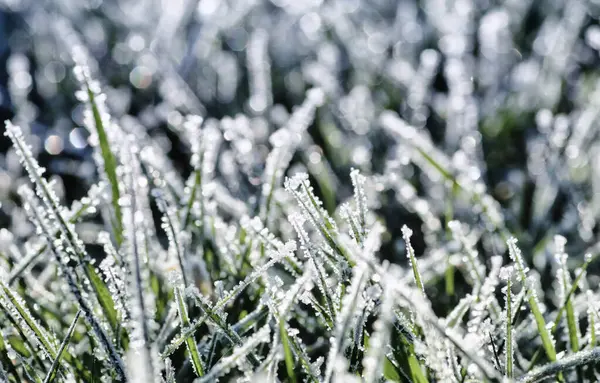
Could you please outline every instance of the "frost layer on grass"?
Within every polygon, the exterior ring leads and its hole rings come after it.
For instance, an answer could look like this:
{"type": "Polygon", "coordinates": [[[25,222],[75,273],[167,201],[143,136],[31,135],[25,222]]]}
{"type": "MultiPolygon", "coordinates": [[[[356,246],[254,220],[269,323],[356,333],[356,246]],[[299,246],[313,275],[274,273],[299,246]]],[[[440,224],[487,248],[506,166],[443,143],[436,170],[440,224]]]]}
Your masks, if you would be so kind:
{"type": "Polygon", "coordinates": [[[600,196],[598,121],[599,113],[600,7],[593,1],[534,1],[206,0],[194,1],[0,0],[0,51],[4,60],[0,77],[0,111],[8,111],[0,147],[0,382],[348,382],[598,382],[600,316],[598,271],[600,196]]]}

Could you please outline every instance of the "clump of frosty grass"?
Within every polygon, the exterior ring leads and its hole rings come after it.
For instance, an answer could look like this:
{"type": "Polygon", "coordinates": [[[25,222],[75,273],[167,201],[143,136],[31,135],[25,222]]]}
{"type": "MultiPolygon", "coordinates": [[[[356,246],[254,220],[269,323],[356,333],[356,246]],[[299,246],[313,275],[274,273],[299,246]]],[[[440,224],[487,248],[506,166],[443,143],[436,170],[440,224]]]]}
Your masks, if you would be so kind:
{"type": "Polygon", "coordinates": [[[596,260],[600,193],[598,123],[600,29],[593,22],[600,10],[595,2],[471,1],[266,1],[50,1],[2,0],[3,17],[12,17],[17,30],[1,44],[9,49],[7,98],[15,115],[5,122],[5,136],[10,143],[0,162],[0,382],[382,382],[598,382],[600,293],[596,260]]]}

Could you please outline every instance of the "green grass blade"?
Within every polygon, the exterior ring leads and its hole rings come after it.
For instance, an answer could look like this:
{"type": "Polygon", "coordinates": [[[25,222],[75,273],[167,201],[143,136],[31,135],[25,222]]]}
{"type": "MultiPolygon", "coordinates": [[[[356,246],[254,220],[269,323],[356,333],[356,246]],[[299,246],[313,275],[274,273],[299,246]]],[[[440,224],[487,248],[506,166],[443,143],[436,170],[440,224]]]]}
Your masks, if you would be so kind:
{"type": "Polygon", "coordinates": [[[46,330],[42,328],[24,305],[22,301],[4,282],[0,281],[0,287],[2,290],[0,297],[0,302],[4,307],[6,304],[5,310],[14,314],[18,314],[29,328],[44,351],[51,358],[56,358],[57,352],[53,341],[50,337],[46,330]]]}
{"type": "Polygon", "coordinates": [[[89,280],[97,296],[99,303],[102,308],[106,318],[113,330],[116,331],[119,327],[118,318],[118,314],[115,308],[112,294],[96,270],[94,266],[90,264],[86,264],[85,266],[89,280]]]}
{"type": "Polygon", "coordinates": [[[578,325],[576,319],[572,301],[568,300],[566,308],[567,314],[567,321],[569,337],[571,347],[571,351],[575,352],[579,351],[578,325]]]}
{"type": "Polygon", "coordinates": [[[280,335],[284,351],[286,369],[288,378],[290,382],[294,383],[296,382],[296,378],[294,370],[294,366],[295,366],[293,354],[291,349],[290,344],[284,322],[280,319],[279,324],[280,335]]]}
{"type": "Polygon", "coordinates": [[[250,337],[246,338],[242,344],[235,348],[229,356],[223,358],[216,364],[213,367],[209,372],[197,381],[197,383],[207,383],[216,381],[218,377],[225,374],[230,371],[232,367],[238,365],[241,359],[248,356],[248,354],[254,350],[259,344],[268,342],[270,334],[270,330],[268,326],[264,326],[250,337]]]}
{"type": "Polygon", "coordinates": [[[543,316],[539,307],[536,294],[534,291],[530,291],[528,300],[532,313],[533,313],[540,337],[541,337],[543,346],[548,357],[552,361],[556,361],[556,353],[554,345],[550,337],[550,335],[547,329],[545,320],[543,316]]]}
{"type": "Polygon", "coordinates": [[[529,306],[534,316],[537,328],[541,338],[543,347],[550,361],[556,361],[556,350],[550,334],[546,326],[546,322],[539,307],[537,294],[530,279],[528,279],[526,274],[527,270],[525,263],[520,250],[516,245],[517,241],[515,238],[510,238],[507,242],[510,257],[515,263],[519,277],[523,285],[523,288],[527,289],[529,306]]]}
{"type": "MultiPolygon", "coordinates": [[[[99,203],[96,201],[97,195],[102,193],[104,187],[102,183],[101,183],[91,187],[87,197],[79,201],[75,201],[72,206],[70,215],[68,219],[69,223],[74,224],[87,214],[91,214],[99,203]],[[75,203],[80,203],[76,207],[75,203]]],[[[41,255],[44,254],[48,247],[45,243],[42,243],[33,251],[26,256],[13,267],[8,278],[8,285],[11,286],[23,274],[25,270],[30,269],[36,262],[41,255]]],[[[58,233],[58,229],[53,231],[58,233]]]]}
{"type": "Polygon", "coordinates": [[[421,275],[418,268],[417,260],[415,255],[414,250],[410,242],[411,237],[413,232],[405,224],[402,228],[402,232],[406,247],[407,255],[410,261],[412,267],[414,279],[417,286],[423,293],[425,293],[424,286],[421,280],[421,275]]]}
{"type": "Polygon", "coordinates": [[[384,359],[383,366],[383,376],[384,376],[386,380],[394,382],[401,382],[402,380],[400,376],[400,375],[396,369],[396,367],[387,357],[384,359]]]}
{"type": "MultiPolygon", "coordinates": [[[[61,205],[58,198],[48,182],[43,176],[44,169],[40,167],[37,161],[33,155],[30,147],[26,142],[20,127],[14,125],[7,119],[5,133],[11,140],[33,184],[35,185],[37,194],[43,202],[50,218],[56,222],[56,226],[63,235],[66,250],[71,251],[77,256],[80,262],[86,264],[90,261],[87,253],[79,237],[75,231],[72,223],[65,217],[64,210],[61,205]]],[[[90,273],[90,267],[82,267],[107,317],[111,317],[111,308],[114,312],[114,303],[111,296],[103,293],[106,287],[100,278],[94,278],[94,273],[90,273]]],[[[49,242],[53,241],[54,237],[54,231],[47,227],[43,230],[49,242]]],[[[23,195],[29,194],[32,198],[36,198],[30,190],[22,187],[19,192],[23,195]]]]}
{"type": "Polygon", "coordinates": [[[408,362],[410,369],[412,379],[414,383],[430,383],[425,376],[422,369],[421,364],[418,360],[414,352],[411,352],[408,357],[408,362]]]}
{"type": "MultiPolygon", "coordinates": [[[[117,351],[109,336],[104,330],[93,311],[93,303],[89,301],[87,291],[83,291],[77,273],[77,265],[74,265],[69,262],[63,262],[60,254],[65,248],[59,243],[53,240],[52,231],[39,206],[36,206],[37,202],[31,190],[28,186],[22,186],[20,192],[24,198],[26,209],[29,213],[29,218],[45,237],[48,246],[56,262],[60,266],[63,275],[71,292],[85,315],[86,320],[97,336],[108,355],[111,363],[121,379],[124,379],[125,375],[123,363],[121,357],[117,351]]],[[[82,246],[73,232],[69,231],[68,225],[66,228],[62,227],[63,234],[68,235],[73,244],[77,245],[79,250],[84,251],[82,246]]],[[[39,176],[39,173],[33,171],[29,174],[37,175],[38,184],[44,191],[44,185],[47,186],[44,179],[39,176]]],[[[89,280],[88,268],[82,267],[89,280]]],[[[80,255],[80,259],[84,259],[88,256],[84,253],[80,255]]],[[[59,218],[61,217],[58,210],[53,213],[59,218]]],[[[32,159],[30,159],[32,164],[38,164],[32,159]]],[[[63,225],[65,221],[60,221],[63,225]]]]}
{"type": "Polygon", "coordinates": [[[573,307],[573,303],[571,299],[566,299],[565,294],[572,289],[573,285],[571,283],[570,274],[567,265],[568,256],[565,251],[566,238],[560,235],[556,235],[554,239],[556,251],[555,258],[558,264],[557,275],[557,279],[559,282],[559,296],[566,302],[565,307],[567,315],[567,325],[569,341],[571,351],[575,353],[579,351],[579,336],[578,321],[573,307]]]}
{"type": "MultiPolygon", "coordinates": [[[[558,312],[554,321],[554,324],[551,330],[551,334],[555,335],[559,327],[558,326],[566,309],[567,303],[575,292],[579,283],[584,275],[586,270],[591,263],[600,257],[600,254],[596,254],[596,255],[592,257],[591,254],[585,254],[585,261],[575,279],[566,297],[565,296],[565,301],[561,306],[558,312]]],[[[527,371],[531,370],[537,361],[541,352],[541,348],[538,348],[534,354],[530,362],[527,371]]]]}
{"type": "Polygon", "coordinates": [[[111,187],[112,206],[114,210],[114,221],[113,223],[115,239],[118,245],[122,244],[123,240],[123,220],[121,208],[119,204],[120,195],[119,184],[116,171],[117,165],[117,161],[110,147],[108,138],[104,124],[95,98],[95,94],[90,87],[86,77],[85,85],[99,141],[101,153],[103,159],[105,172],[111,187]]]}
{"type": "MultiPolygon", "coordinates": [[[[194,371],[199,377],[204,375],[204,370],[198,349],[194,337],[190,336],[185,339],[185,341],[190,357],[194,371]]],[[[189,328],[190,326],[190,322],[189,318],[186,304],[180,287],[175,287],[174,292],[177,303],[178,310],[181,322],[182,329],[189,328]]]]}
{"type": "Polygon", "coordinates": [[[55,377],[57,371],[59,366],[61,357],[64,351],[69,343],[75,328],[77,322],[80,316],[82,311],[80,309],[76,314],[69,328],[65,337],[60,346],[56,357],[53,362],[51,367],[46,376],[43,383],[48,383],[52,382],[55,377]]]}

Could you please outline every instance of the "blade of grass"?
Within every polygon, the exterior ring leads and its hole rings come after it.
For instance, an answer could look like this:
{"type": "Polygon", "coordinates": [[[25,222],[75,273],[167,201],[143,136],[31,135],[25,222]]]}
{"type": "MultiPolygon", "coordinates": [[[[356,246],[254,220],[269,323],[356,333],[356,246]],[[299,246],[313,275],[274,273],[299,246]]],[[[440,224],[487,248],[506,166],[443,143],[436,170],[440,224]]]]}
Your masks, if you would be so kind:
{"type": "Polygon", "coordinates": [[[107,353],[114,369],[117,373],[120,380],[125,380],[125,369],[121,357],[116,350],[114,345],[92,310],[93,305],[89,300],[87,291],[82,291],[80,280],[77,274],[76,267],[69,262],[64,262],[61,255],[65,250],[62,244],[53,240],[52,233],[44,216],[40,206],[36,206],[37,202],[30,188],[24,185],[20,190],[26,198],[24,198],[26,210],[29,214],[29,218],[45,237],[47,245],[57,264],[60,268],[68,286],[85,316],[86,320],[94,332],[107,353]]]}
{"type": "MultiPolygon", "coordinates": [[[[186,344],[192,363],[193,368],[196,375],[200,377],[204,375],[204,370],[198,349],[194,337],[186,338],[186,344]]],[[[176,300],[182,328],[187,328],[190,326],[190,322],[187,309],[187,306],[180,287],[175,287],[174,292],[176,300]]]]}
{"type": "Polygon", "coordinates": [[[421,279],[421,275],[419,271],[418,266],[413,247],[412,246],[410,240],[413,232],[405,224],[402,228],[402,232],[403,238],[405,242],[406,247],[407,255],[411,264],[412,269],[415,282],[420,291],[425,294],[424,286],[421,279]]]}
{"type": "Polygon", "coordinates": [[[561,373],[570,369],[589,364],[596,364],[600,362],[600,347],[595,347],[595,348],[579,352],[565,357],[555,362],[553,362],[537,368],[522,376],[517,379],[517,383],[532,383],[541,381],[550,377],[561,373]]]}
{"type": "MultiPolygon", "coordinates": [[[[25,257],[12,269],[8,278],[8,285],[12,285],[21,275],[24,271],[30,267],[47,249],[47,244],[41,244],[37,249],[25,257]]],[[[83,204],[75,211],[74,211],[69,219],[69,223],[74,223],[81,218],[84,212],[89,208],[90,204],[83,204]]]]}
{"type": "Polygon", "coordinates": [[[11,313],[18,314],[33,333],[37,342],[39,343],[46,355],[52,358],[56,358],[57,352],[53,341],[50,337],[46,330],[42,328],[32,316],[28,309],[23,304],[20,298],[10,289],[7,286],[3,281],[0,281],[0,285],[2,292],[0,302],[3,306],[7,306],[5,309],[11,313]]]}
{"type": "Polygon", "coordinates": [[[279,328],[281,340],[283,346],[284,352],[287,375],[290,382],[294,383],[296,382],[296,378],[294,370],[294,366],[295,366],[293,354],[290,347],[290,344],[284,322],[280,320],[279,323],[279,328]]]}
{"type": "Polygon", "coordinates": [[[527,270],[520,250],[516,245],[517,240],[514,238],[510,238],[507,242],[510,256],[516,265],[519,277],[523,285],[527,290],[529,305],[534,317],[542,342],[543,346],[550,361],[556,361],[556,350],[550,334],[547,329],[545,320],[539,307],[537,294],[531,282],[526,275],[527,270]]]}
{"type": "Polygon", "coordinates": [[[198,380],[198,383],[203,383],[214,382],[217,378],[226,373],[235,365],[240,364],[240,359],[247,357],[249,353],[260,344],[268,341],[270,333],[268,325],[259,330],[253,335],[245,340],[242,344],[234,349],[231,355],[223,358],[204,376],[198,380]]]}
{"type": "Polygon", "coordinates": [[[62,355],[64,351],[69,343],[77,322],[82,312],[81,310],[78,310],[60,346],[56,357],[53,362],[51,367],[46,376],[43,383],[48,383],[52,382],[55,377],[60,361],[62,355]]]}
{"type": "MultiPolygon", "coordinates": [[[[575,279],[565,299],[558,312],[554,321],[553,327],[551,329],[551,334],[555,335],[559,327],[558,324],[559,324],[566,309],[566,305],[567,303],[575,292],[590,263],[600,258],[600,252],[592,257],[589,253],[585,255],[585,261],[575,279]]],[[[542,347],[541,345],[536,351],[533,356],[526,371],[530,371],[535,365],[539,357],[542,347]]]]}
{"type": "MultiPolygon", "coordinates": [[[[39,166],[24,138],[20,127],[13,125],[9,120],[5,120],[6,130],[5,134],[10,138],[24,166],[28,173],[33,184],[35,185],[37,194],[43,202],[50,218],[57,223],[57,226],[63,235],[65,244],[65,251],[70,251],[74,252],[80,262],[86,264],[90,262],[89,256],[85,250],[81,241],[75,231],[73,226],[64,215],[64,210],[60,204],[58,198],[47,181],[43,176],[44,169],[39,166]]],[[[101,279],[95,275],[93,267],[83,267],[86,276],[90,283],[99,302],[113,329],[119,328],[116,319],[114,305],[111,296],[105,294],[106,287],[101,279]]],[[[49,241],[54,241],[53,230],[47,228],[46,234],[49,241]]]]}
{"type": "Polygon", "coordinates": [[[84,84],[88,97],[99,142],[101,153],[103,159],[105,172],[111,187],[111,193],[112,205],[115,215],[113,224],[115,239],[118,245],[121,245],[123,241],[123,220],[121,208],[119,204],[120,195],[119,184],[116,168],[117,168],[117,162],[116,158],[111,150],[105,126],[96,101],[96,94],[91,88],[89,83],[90,79],[86,76],[84,79],[84,84]]]}

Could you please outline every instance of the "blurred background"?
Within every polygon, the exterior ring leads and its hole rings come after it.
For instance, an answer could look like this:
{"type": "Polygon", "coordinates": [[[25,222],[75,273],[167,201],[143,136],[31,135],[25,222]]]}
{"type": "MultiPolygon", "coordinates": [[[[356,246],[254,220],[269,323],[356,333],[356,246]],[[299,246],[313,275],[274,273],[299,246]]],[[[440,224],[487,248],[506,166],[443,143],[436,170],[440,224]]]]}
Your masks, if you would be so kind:
{"type": "MultiPolygon", "coordinates": [[[[413,242],[418,254],[425,253],[452,217],[479,226],[478,207],[457,197],[436,174],[411,163],[410,142],[400,141],[398,148],[377,119],[383,110],[394,111],[446,155],[454,175],[467,178],[497,202],[509,233],[517,236],[524,251],[543,270],[548,264],[547,244],[555,233],[568,237],[568,250],[580,257],[596,243],[600,198],[598,122],[599,101],[600,2],[591,0],[425,0],[419,1],[383,0],[0,0],[0,116],[24,127],[35,152],[67,203],[84,196],[97,177],[87,130],[83,120],[83,106],[74,95],[79,88],[73,74],[72,46],[85,46],[93,76],[100,83],[112,118],[125,129],[142,129],[169,155],[180,175],[188,176],[190,151],[177,133],[186,115],[197,114],[219,126],[227,143],[220,155],[219,177],[231,195],[252,205],[272,142],[268,136],[286,123],[294,108],[302,103],[309,88],[319,87],[326,98],[292,162],[292,169],[307,169],[330,212],[352,194],[349,172],[352,167],[363,170],[378,193],[373,206],[389,231],[382,256],[405,263],[400,228],[405,223],[416,231],[413,242]]],[[[26,237],[33,229],[25,224],[15,189],[25,178],[6,137],[0,138],[0,227],[8,227],[18,236],[26,237]]],[[[494,248],[480,242],[482,251],[495,252],[494,248]]]]}

